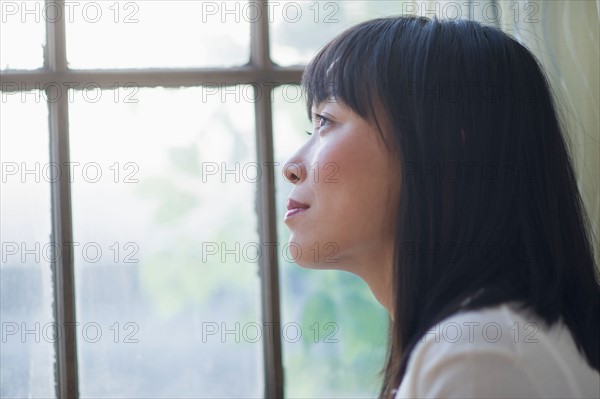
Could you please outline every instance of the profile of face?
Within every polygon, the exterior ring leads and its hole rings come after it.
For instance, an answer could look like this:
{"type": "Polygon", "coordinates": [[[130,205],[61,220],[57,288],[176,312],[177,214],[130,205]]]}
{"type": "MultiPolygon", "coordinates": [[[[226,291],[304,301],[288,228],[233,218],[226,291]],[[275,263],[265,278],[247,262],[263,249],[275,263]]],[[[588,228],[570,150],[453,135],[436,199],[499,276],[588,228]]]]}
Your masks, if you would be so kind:
{"type": "Polygon", "coordinates": [[[340,101],[330,99],[312,107],[313,133],[304,145],[295,152],[285,164],[284,175],[294,186],[288,198],[288,211],[284,220],[290,231],[290,252],[299,266],[310,268],[346,270],[361,275],[364,268],[373,267],[374,262],[391,262],[393,248],[395,215],[393,209],[396,205],[399,193],[400,178],[398,162],[390,155],[375,124],[362,118],[340,101]]]}

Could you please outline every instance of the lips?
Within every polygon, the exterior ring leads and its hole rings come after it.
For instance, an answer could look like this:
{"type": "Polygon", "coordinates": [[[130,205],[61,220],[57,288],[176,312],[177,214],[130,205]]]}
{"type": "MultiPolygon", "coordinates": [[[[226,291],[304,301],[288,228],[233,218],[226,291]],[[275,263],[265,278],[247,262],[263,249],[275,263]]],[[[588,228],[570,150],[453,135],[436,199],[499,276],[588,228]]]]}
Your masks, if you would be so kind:
{"type": "Polygon", "coordinates": [[[309,208],[309,205],[296,201],[292,199],[288,199],[287,207],[288,211],[285,216],[285,219],[298,214],[304,211],[309,208]]]}

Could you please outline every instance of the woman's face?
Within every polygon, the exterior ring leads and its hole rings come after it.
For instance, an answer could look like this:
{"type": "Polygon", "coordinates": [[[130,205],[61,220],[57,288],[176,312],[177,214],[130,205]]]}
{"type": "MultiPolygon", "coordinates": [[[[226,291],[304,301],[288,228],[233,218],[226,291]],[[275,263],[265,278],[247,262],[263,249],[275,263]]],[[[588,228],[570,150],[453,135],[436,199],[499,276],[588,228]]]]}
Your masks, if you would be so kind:
{"type": "MultiPolygon", "coordinates": [[[[397,205],[400,185],[399,163],[393,160],[375,125],[361,118],[342,103],[331,100],[312,107],[314,131],[310,138],[287,162],[284,171],[286,178],[295,185],[289,196],[288,211],[284,220],[290,231],[290,254],[299,266],[354,271],[383,259],[393,249],[393,224],[396,216],[393,210],[397,205]]],[[[386,125],[379,119],[385,131],[386,125]]]]}

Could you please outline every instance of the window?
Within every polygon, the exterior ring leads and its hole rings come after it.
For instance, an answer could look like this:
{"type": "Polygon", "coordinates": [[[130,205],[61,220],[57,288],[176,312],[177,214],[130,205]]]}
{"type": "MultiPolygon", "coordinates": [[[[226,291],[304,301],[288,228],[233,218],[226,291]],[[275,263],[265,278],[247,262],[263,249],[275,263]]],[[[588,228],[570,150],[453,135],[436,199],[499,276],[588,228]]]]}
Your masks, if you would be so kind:
{"type": "Polygon", "coordinates": [[[288,397],[326,394],[372,396],[377,388],[376,373],[383,360],[386,317],[362,282],[352,276],[328,272],[317,278],[294,265],[281,217],[287,188],[280,167],[303,135],[304,109],[298,85],[304,64],[332,35],[360,20],[380,16],[398,8],[400,2],[214,2],[202,1],[64,2],[14,2],[2,0],[2,246],[2,365],[1,388],[3,396],[76,397],[278,397],[285,391],[288,397]],[[343,283],[348,289],[327,293],[324,286],[343,283]],[[353,303],[352,313],[341,303],[353,303]]]}
{"type": "MultiPolygon", "coordinates": [[[[282,220],[284,201],[291,188],[280,173],[284,161],[304,138],[307,123],[299,85],[304,64],[334,35],[360,21],[381,16],[406,13],[468,18],[499,24],[494,1],[473,2],[429,1],[201,1],[197,0],[77,1],[0,1],[0,132],[2,181],[0,217],[2,221],[0,397],[178,397],[332,397],[373,397],[377,391],[386,348],[387,316],[363,282],[352,275],[336,271],[311,272],[295,266],[282,220]]],[[[529,11],[520,4],[517,8],[504,7],[504,19],[513,10],[529,11]]]]}

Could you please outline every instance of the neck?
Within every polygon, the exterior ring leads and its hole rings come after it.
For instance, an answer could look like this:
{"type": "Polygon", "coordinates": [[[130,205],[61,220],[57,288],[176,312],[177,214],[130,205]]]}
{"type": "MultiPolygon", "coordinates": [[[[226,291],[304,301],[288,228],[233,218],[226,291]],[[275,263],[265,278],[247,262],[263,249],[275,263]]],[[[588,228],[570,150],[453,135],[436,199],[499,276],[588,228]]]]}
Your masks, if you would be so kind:
{"type": "Polygon", "coordinates": [[[369,287],[377,301],[387,310],[389,315],[393,320],[394,308],[392,291],[393,269],[393,250],[389,250],[377,257],[371,257],[369,261],[361,264],[365,265],[354,272],[364,280],[369,287]]]}

